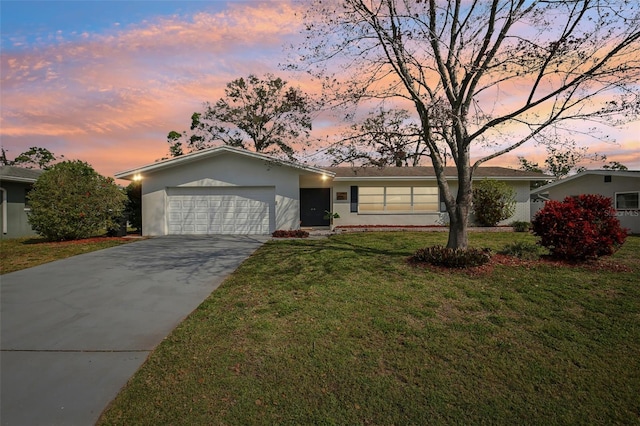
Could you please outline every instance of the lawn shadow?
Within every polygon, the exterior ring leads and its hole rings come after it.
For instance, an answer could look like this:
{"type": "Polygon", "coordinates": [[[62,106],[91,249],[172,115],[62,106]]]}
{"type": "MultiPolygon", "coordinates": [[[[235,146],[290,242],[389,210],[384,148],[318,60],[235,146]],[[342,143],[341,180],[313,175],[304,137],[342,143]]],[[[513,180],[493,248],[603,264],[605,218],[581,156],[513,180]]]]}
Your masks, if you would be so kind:
{"type": "Polygon", "coordinates": [[[339,237],[331,236],[323,240],[308,240],[304,239],[296,240],[295,246],[307,246],[310,250],[306,250],[307,253],[318,253],[329,250],[334,251],[348,251],[360,255],[404,256],[410,256],[414,250],[413,244],[409,243],[404,247],[382,248],[374,247],[352,241],[346,241],[339,237]]]}

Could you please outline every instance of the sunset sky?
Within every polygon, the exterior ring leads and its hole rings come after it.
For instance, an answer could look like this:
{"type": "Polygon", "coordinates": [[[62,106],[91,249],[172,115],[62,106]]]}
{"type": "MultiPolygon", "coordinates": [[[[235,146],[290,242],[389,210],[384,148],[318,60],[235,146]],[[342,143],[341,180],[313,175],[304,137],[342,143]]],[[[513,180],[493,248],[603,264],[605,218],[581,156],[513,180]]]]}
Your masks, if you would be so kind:
{"type": "MultiPolygon", "coordinates": [[[[116,172],[149,163],[168,155],[167,133],[172,130],[182,131],[188,128],[191,114],[200,109],[203,101],[215,101],[222,96],[225,84],[234,79],[252,74],[273,73],[311,93],[318,91],[305,75],[283,72],[279,66],[288,58],[283,46],[293,44],[302,38],[300,17],[295,14],[297,6],[287,1],[4,1],[0,2],[1,46],[0,134],[2,146],[10,159],[32,146],[43,147],[66,158],[87,161],[102,175],[111,176],[116,172]]],[[[615,144],[577,138],[578,142],[592,144],[590,151],[607,155],[609,161],[619,161],[632,169],[640,169],[640,122],[634,122],[621,129],[607,129],[608,134],[617,140],[615,144]]],[[[517,155],[542,163],[545,149],[530,145],[486,164],[517,167],[517,155]]],[[[327,121],[315,126],[314,136],[322,138],[332,131],[333,124],[327,121]]],[[[316,162],[318,157],[308,157],[307,161],[316,162]]]]}

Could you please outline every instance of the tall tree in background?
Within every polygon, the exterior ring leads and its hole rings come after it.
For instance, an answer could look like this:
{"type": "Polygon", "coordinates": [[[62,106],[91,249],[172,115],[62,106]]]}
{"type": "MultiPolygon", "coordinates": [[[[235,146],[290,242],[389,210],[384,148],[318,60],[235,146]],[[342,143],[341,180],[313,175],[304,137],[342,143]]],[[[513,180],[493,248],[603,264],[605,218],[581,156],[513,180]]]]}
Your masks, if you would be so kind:
{"type": "Polygon", "coordinates": [[[350,131],[345,134],[340,143],[335,145],[326,152],[333,157],[333,165],[345,163],[356,165],[381,167],[390,166],[418,166],[422,158],[427,155],[428,150],[420,135],[420,128],[415,122],[411,122],[409,112],[401,109],[387,110],[381,108],[371,114],[360,123],[352,125],[350,131]]]}
{"type": "Polygon", "coordinates": [[[63,155],[57,158],[52,152],[45,148],[39,147],[32,147],[26,151],[18,155],[14,160],[10,160],[7,158],[7,154],[4,148],[1,149],[0,154],[0,164],[5,165],[12,165],[27,168],[33,168],[46,169],[52,166],[55,161],[64,157],[63,155]]]}
{"type": "Polygon", "coordinates": [[[264,153],[283,154],[289,159],[294,159],[295,144],[304,144],[308,138],[312,125],[311,115],[314,110],[314,104],[310,97],[297,88],[287,86],[287,82],[268,73],[264,78],[259,78],[254,75],[237,79],[227,84],[224,97],[213,104],[208,102],[204,104],[204,111],[194,113],[191,118],[192,122],[189,132],[170,131],[167,138],[170,145],[170,155],[175,156],[183,154],[185,149],[190,152],[212,147],[216,142],[264,153]]]}
{"type": "Polygon", "coordinates": [[[587,123],[591,121],[610,122],[636,118],[640,108],[638,81],[640,77],[640,10],[635,2],[622,0],[348,0],[337,2],[317,0],[311,3],[304,17],[307,39],[299,49],[303,66],[323,81],[337,103],[393,98],[410,102],[430,157],[450,220],[448,247],[462,248],[468,245],[467,226],[472,196],[471,179],[480,164],[513,150],[530,140],[552,140],[553,131],[565,129],[572,122],[587,123]],[[444,171],[444,154],[440,146],[446,146],[457,167],[457,194],[450,190],[444,171]],[[474,145],[493,150],[471,162],[474,145]]]}
{"type": "MultiPolygon", "coordinates": [[[[606,161],[607,157],[600,154],[590,154],[585,147],[577,147],[574,143],[570,145],[565,145],[562,149],[554,146],[546,146],[547,157],[544,161],[544,166],[541,166],[537,163],[530,161],[523,157],[518,157],[521,169],[526,171],[539,172],[545,173],[551,175],[556,179],[561,179],[572,173],[578,173],[586,170],[586,167],[578,165],[586,161],[595,162],[601,162],[606,161]]],[[[603,169],[616,170],[627,170],[627,167],[615,160],[601,166],[603,169]]]]}

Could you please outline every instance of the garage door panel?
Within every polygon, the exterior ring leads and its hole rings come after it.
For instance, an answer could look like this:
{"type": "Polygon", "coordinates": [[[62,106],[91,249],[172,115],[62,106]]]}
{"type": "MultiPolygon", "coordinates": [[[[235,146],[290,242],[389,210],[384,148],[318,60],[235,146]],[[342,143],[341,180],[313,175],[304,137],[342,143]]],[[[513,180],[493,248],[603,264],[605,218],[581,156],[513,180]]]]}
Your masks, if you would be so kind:
{"type": "Polygon", "coordinates": [[[170,199],[168,205],[168,207],[170,210],[175,209],[179,209],[182,207],[182,203],[181,200],[178,200],[170,199]]]}
{"type": "Polygon", "coordinates": [[[170,188],[167,206],[167,226],[169,234],[270,234],[270,214],[275,203],[275,193],[274,188],[254,188],[235,187],[231,188],[170,188]]]}
{"type": "Polygon", "coordinates": [[[179,212],[170,211],[168,214],[169,222],[171,223],[176,222],[180,222],[182,218],[182,214],[179,212]]]}
{"type": "Polygon", "coordinates": [[[198,210],[203,211],[207,211],[210,209],[210,205],[209,200],[196,200],[195,205],[195,209],[198,210]]]}

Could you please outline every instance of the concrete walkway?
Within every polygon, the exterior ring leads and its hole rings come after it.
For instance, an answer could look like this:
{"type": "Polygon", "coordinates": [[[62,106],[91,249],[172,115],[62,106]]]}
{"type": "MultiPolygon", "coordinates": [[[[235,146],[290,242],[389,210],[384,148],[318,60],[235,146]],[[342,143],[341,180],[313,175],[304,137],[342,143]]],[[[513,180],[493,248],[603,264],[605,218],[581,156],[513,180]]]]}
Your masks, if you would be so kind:
{"type": "Polygon", "coordinates": [[[148,239],[63,260],[0,276],[1,297],[0,372],[0,424],[5,425],[93,425],[103,410],[145,360],[150,352],[232,272],[269,237],[231,236],[210,236],[206,237],[167,237],[148,239]]]}

